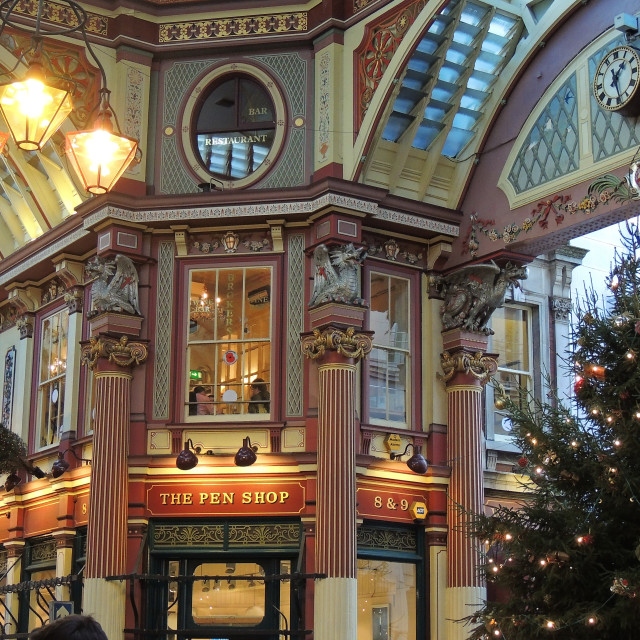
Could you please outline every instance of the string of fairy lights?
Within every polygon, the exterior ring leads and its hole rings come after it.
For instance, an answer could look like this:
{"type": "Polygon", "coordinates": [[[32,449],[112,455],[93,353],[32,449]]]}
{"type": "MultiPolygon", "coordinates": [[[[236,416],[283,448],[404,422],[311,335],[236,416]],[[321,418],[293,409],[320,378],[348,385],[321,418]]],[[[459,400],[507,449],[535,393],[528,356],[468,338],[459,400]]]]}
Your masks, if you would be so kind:
{"type": "MultiPolygon", "coordinates": [[[[578,625],[594,627],[598,624],[600,612],[617,596],[636,597],[636,589],[623,577],[614,577],[609,596],[587,614],[562,622],[541,616],[541,626],[552,633],[578,625]]],[[[598,441],[601,453],[621,452],[625,444],[615,428],[616,422],[624,417],[620,411],[603,409],[600,405],[586,403],[584,418],[596,424],[602,424],[605,437],[604,441],[598,441]]],[[[531,473],[531,481],[535,483],[536,478],[546,474],[549,466],[558,463],[557,455],[549,449],[542,429],[538,437],[527,431],[525,438],[531,447],[533,462],[523,455],[517,462],[523,473],[528,468],[531,473]]],[[[513,557],[507,554],[503,561],[499,561],[500,552],[507,551],[515,536],[509,531],[495,534],[493,541],[486,539],[484,552],[488,577],[497,576],[504,567],[513,561],[513,557]]],[[[586,362],[579,354],[575,362],[576,369],[574,387],[576,396],[593,381],[600,383],[606,380],[607,368],[598,363],[586,362]]],[[[614,463],[605,470],[611,483],[621,480],[624,484],[631,503],[640,504],[636,490],[625,472],[624,465],[614,463]]],[[[570,565],[571,555],[565,551],[553,551],[538,557],[528,559],[543,569],[551,565],[570,565]]],[[[591,508],[585,511],[582,530],[575,534],[573,544],[578,547],[593,544],[594,538],[589,531],[589,521],[597,506],[598,498],[591,508]]],[[[635,322],[635,337],[640,344],[640,319],[633,314],[626,312],[610,319],[616,328],[622,328],[630,322],[635,322]]],[[[485,619],[486,638],[502,638],[510,640],[496,618],[485,619]]],[[[582,426],[578,417],[573,415],[562,405],[558,410],[565,413],[564,418],[575,434],[582,426]]],[[[638,352],[633,348],[627,348],[622,359],[630,363],[636,363],[638,352]]],[[[615,273],[607,285],[615,293],[622,280],[615,273]]],[[[577,450],[584,444],[577,436],[567,443],[571,449],[577,450]]],[[[640,408],[636,407],[627,417],[640,423],[640,408]]],[[[595,321],[590,312],[583,315],[583,322],[588,325],[595,321]]],[[[567,470],[563,471],[565,479],[577,481],[577,477],[567,470]]],[[[581,345],[578,339],[577,344],[578,353],[581,345]]]]}

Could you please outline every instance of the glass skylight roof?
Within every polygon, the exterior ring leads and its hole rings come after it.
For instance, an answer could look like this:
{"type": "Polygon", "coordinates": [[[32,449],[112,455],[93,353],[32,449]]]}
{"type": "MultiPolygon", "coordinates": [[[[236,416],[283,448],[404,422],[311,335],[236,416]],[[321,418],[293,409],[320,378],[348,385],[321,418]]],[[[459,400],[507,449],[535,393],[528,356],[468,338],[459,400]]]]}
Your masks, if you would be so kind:
{"type": "Polygon", "coordinates": [[[455,158],[471,141],[483,116],[482,110],[501,71],[510,59],[524,31],[520,17],[498,11],[495,7],[476,0],[452,0],[435,18],[410,59],[391,113],[382,135],[384,140],[398,142],[410,128],[413,136],[411,146],[425,150],[438,150],[444,155],[455,158]],[[421,121],[416,127],[416,118],[421,121]]]}

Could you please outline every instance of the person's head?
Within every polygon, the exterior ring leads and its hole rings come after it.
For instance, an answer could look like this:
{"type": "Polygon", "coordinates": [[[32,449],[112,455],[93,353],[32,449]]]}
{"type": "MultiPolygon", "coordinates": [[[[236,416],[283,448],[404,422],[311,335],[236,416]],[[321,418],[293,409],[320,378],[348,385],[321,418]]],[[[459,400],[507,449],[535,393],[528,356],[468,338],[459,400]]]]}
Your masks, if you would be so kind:
{"type": "Polygon", "coordinates": [[[194,392],[198,394],[200,393],[204,393],[205,390],[203,386],[197,386],[194,388],[194,392]]]}
{"type": "Polygon", "coordinates": [[[32,640],[108,640],[106,635],[99,623],[92,616],[78,615],[70,615],[59,619],[36,630],[30,634],[29,639],[32,640]]]}
{"type": "Polygon", "coordinates": [[[266,388],[266,384],[263,378],[257,377],[250,383],[251,393],[253,394],[264,391],[266,388]]]}

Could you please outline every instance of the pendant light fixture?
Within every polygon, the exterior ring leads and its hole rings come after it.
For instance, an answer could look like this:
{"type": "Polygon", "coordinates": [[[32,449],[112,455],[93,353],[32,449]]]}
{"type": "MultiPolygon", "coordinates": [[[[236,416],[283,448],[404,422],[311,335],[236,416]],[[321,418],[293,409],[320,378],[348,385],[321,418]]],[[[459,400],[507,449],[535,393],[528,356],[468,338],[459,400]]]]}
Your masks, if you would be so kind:
{"type": "MultiPolygon", "coordinates": [[[[57,84],[66,88],[55,87],[45,69],[46,52],[43,47],[43,38],[80,33],[88,52],[99,70],[101,79],[100,99],[93,109],[97,112],[93,129],[66,134],[66,152],[71,165],[81,179],[86,192],[99,195],[110,191],[131,163],[141,155],[137,140],[120,133],[117,118],[110,105],[106,74],[103,66],[93,50],[86,33],[87,13],[75,0],[60,0],[61,14],[67,16],[68,25],[57,29],[50,25],[43,25],[44,0],[38,0],[34,27],[27,29],[23,23],[13,18],[13,13],[19,3],[14,0],[0,0],[0,36],[6,26],[32,33],[32,44],[26,77],[22,80],[0,85],[0,110],[9,128],[11,136],[19,148],[29,151],[40,151],[49,139],[58,129],[73,109],[70,92],[73,80],[69,77],[58,78],[57,84]]],[[[3,141],[0,134],[0,152],[3,141]]]]}

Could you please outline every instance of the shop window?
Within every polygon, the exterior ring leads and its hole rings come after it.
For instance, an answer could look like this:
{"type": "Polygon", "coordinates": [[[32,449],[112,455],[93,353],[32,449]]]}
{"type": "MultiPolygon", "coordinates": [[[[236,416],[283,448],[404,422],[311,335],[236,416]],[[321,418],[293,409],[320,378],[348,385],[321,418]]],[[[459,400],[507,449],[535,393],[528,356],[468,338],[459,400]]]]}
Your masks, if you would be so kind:
{"type": "MultiPolygon", "coordinates": [[[[498,370],[494,378],[502,387],[506,396],[518,405],[527,401],[526,399],[533,391],[533,365],[531,332],[532,328],[532,313],[528,307],[513,305],[506,305],[495,310],[491,318],[491,327],[494,333],[490,339],[489,352],[498,353],[498,370]]],[[[496,440],[509,440],[511,436],[512,422],[506,412],[495,407],[495,400],[500,391],[492,385],[487,385],[487,403],[489,411],[489,427],[487,436],[496,440]]]]}
{"type": "Polygon", "coordinates": [[[191,270],[189,278],[189,312],[187,332],[187,378],[185,402],[187,419],[198,421],[212,420],[218,417],[257,418],[268,419],[271,412],[271,267],[249,267],[191,270]]]}
{"type": "Polygon", "coordinates": [[[358,559],[357,566],[357,595],[358,599],[357,640],[416,640],[417,611],[416,564],[396,562],[386,560],[358,559]]]}
{"type": "Polygon", "coordinates": [[[259,169],[264,162],[273,146],[276,132],[276,113],[274,103],[266,89],[256,80],[243,76],[224,79],[218,83],[206,94],[196,115],[195,144],[199,158],[206,171],[212,175],[223,179],[237,180],[245,178],[259,169]]]}
{"type": "Polygon", "coordinates": [[[68,310],[63,309],[43,319],[41,323],[39,380],[38,393],[38,422],[37,447],[42,448],[59,442],[63,424],[66,368],[67,364],[68,336],[69,319],[68,310]]]}
{"type": "Polygon", "coordinates": [[[410,373],[409,287],[409,280],[385,274],[372,272],[370,276],[370,302],[369,325],[373,333],[373,347],[368,359],[368,398],[369,416],[372,423],[381,423],[396,427],[407,427],[409,410],[408,377],[410,373]]]}

